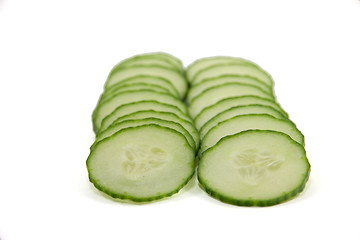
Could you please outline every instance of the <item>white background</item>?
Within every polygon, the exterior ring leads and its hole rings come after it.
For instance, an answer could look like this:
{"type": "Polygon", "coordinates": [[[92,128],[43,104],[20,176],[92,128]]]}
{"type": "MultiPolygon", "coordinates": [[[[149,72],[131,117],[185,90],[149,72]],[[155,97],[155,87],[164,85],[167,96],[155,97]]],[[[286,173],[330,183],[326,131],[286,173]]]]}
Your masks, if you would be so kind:
{"type": "Polygon", "coordinates": [[[241,239],[360,239],[360,141],[359,118],[360,93],[360,2],[356,0],[302,0],[186,1],[146,0],[120,1],[65,0],[61,1],[37,0],[0,0],[0,227],[0,240],[49,239],[241,239]],[[306,149],[312,168],[311,176],[304,192],[292,200],[276,206],[264,208],[237,207],[221,203],[207,196],[193,180],[181,193],[163,201],[142,205],[125,204],[114,201],[99,193],[88,181],[85,163],[93,137],[91,115],[109,71],[118,61],[136,54],[162,50],[177,56],[187,65],[198,58],[217,55],[228,55],[246,58],[256,62],[274,77],[277,99],[306,137],[306,149]]]}

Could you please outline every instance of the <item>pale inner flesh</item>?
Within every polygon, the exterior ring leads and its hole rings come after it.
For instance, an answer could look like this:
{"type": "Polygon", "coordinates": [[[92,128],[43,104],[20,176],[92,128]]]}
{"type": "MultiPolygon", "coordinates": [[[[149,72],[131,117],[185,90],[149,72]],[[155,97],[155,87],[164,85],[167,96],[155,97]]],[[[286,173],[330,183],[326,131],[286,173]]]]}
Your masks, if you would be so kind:
{"type": "Polygon", "coordinates": [[[235,152],[232,157],[232,161],[234,166],[238,171],[239,175],[246,184],[251,185],[255,185],[259,183],[265,176],[271,176],[272,172],[279,168],[281,164],[284,160],[281,156],[276,156],[269,152],[260,151],[257,149],[248,149],[242,152],[235,152]]]}
{"type": "Polygon", "coordinates": [[[169,155],[162,149],[158,147],[154,147],[144,144],[127,144],[124,148],[122,159],[122,167],[124,172],[128,178],[136,180],[141,177],[151,173],[155,169],[160,169],[165,166],[165,165],[169,160],[169,155]]]}

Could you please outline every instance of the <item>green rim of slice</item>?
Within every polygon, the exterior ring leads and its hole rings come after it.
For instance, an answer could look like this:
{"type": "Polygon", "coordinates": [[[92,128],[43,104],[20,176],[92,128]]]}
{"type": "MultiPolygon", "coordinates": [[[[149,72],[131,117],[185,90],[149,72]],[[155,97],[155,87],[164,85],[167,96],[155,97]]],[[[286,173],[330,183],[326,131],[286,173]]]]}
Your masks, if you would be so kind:
{"type": "Polygon", "coordinates": [[[193,99],[189,104],[188,111],[191,117],[196,118],[200,114],[202,110],[212,105],[216,104],[223,99],[231,97],[236,97],[253,95],[270,100],[275,102],[275,98],[254,85],[237,83],[225,83],[221,85],[209,88],[204,91],[193,99]]]}
{"type": "Polygon", "coordinates": [[[281,108],[279,104],[273,101],[263,98],[257,96],[249,95],[247,96],[243,96],[231,97],[223,99],[212,105],[203,109],[194,119],[195,126],[199,129],[209,120],[217,114],[225,110],[235,106],[245,105],[252,104],[259,104],[269,106],[279,111],[287,118],[288,118],[288,114],[281,108]]]}
{"type": "Polygon", "coordinates": [[[105,138],[124,128],[139,126],[144,125],[154,124],[165,127],[173,129],[181,133],[186,137],[187,141],[192,148],[196,150],[197,150],[195,141],[191,135],[180,123],[176,122],[153,117],[147,117],[149,118],[137,119],[130,119],[121,121],[117,121],[113,124],[111,125],[105,130],[99,134],[98,134],[96,138],[96,142],[100,141],[105,138]]]}
{"type": "Polygon", "coordinates": [[[165,78],[172,82],[181,97],[185,96],[188,88],[188,83],[184,75],[175,70],[171,68],[167,68],[159,65],[132,65],[131,67],[119,66],[115,67],[109,74],[104,87],[106,89],[119,82],[130,77],[137,75],[146,75],[160,77],[165,78]],[[125,75],[118,78],[117,75],[125,72],[125,75]]]}
{"type": "Polygon", "coordinates": [[[166,67],[172,68],[182,73],[184,72],[183,68],[179,68],[178,64],[175,64],[173,60],[172,62],[168,57],[157,54],[151,54],[146,55],[137,55],[122,61],[118,64],[116,65],[120,65],[126,67],[139,64],[144,65],[160,65],[166,67]],[[146,62],[149,61],[148,63],[146,62]]]}
{"type": "MultiPolygon", "coordinates": [[[[247,76],[254,77],[258,79],[264,83],[268,88],[273,89],[273,81],[271,76],[265,71],[257,66],[247,62],[243,62],[245,63],[232,63],[226,64],[228,63],[222,64],[216,64],[203,69],[196,74],[191,82],[192,85],[197,84],[204,80],[205,79],[209,78],[209,76],[199,80],[199,76],[202,74],[215,69],[216,71],[216,68],[227,67],[240,67],[238,68],[244,67],[248,67],[251,69],[256,70],[257,74],[261,74],[262,76],[261,78],[253,73],[247,72],[243,72],[241,75],[247,76]]],[[[226,72],[228,73],[223,73],[212,76],[210,77],[214,77],[219,76],[225,74],[236,74],[231,72],[226,72]]],[[[240,75],[240,73],[235,73],[239,75],[240,75]]]]}
{"type": "Polygon", "coordinates": [[[268,130],[282,132],[288,135],[295,141],[304,146],[304,136],[297,128],[295,124],[291,121],[287,119],[279,119],[267,114],[247,114],[245,115],[239,115],[225,120],[212,127],[201,140],[201,146],[199,150],[199,154],[203,154],[206,150],[212,147],[224,137],[226,136],[235,134],[239,132],[250,130],[268,130]],[[242,121],[243,125],[240,125],[240,121],[242,121]],[[255,121],[260,120],[260,123],[255,121]]]}
{"type": "Polygon", "coordinates": [[[255,114],[265,114],[270,115],[273,117],[281,119],[288,120],[282,113],[272,107],[258,104],[251,104],[247,105],[242,105],[233,107],[225,110],[219,113],[209,120],[199,129],[200,137],[201,139],[211,128],[215,126],[219,123],[227,119],[238,116],[242,115],[255,114]]]}
{"type": "Polygon", "coordinates": [[[268,88],[265,84],[256,78],[249,76],[238,75],[234,75],[228,74],[230,75],[222,75],[210,78],[208,78],[198,84],[192,85],[188,92],[187,97],[187,102],[192,102],[190,101],[202,92],[211,87],[219,86],[225,83],[233,83],[248,84],[253,85],[259,88],[273,96],[274,95],[272,89],[268,88]]]}
{"type": "Polygon", "coordinates": [[[195,60],[194,62],[190,64],[186,70],[186,75],[190,81],[191,80],[192,80],[197,73],[199,71],[203,69],[217,64],[232,63],[244,63],[244,62],[252,64],[258,67],[259,66],[251,61],[241,58],[226,56],[213,56],[211,57],[207,57],[195,60]]]}
{"type": "Polygon", "coordinates": [[[200,141],[199,134],[192,121],[187,120],[172,112],[167,112],[151,110],[139,110],[141,111],[134,112],[120,117],[113,121],[112,125],[125,120],[134,119],[140,119],[154,117],[152,118],[157,118],[178,123],[186,129],[190,134],[194,140],[196,144],[196,149],[198,149],[200,144],[200,141]]]}
{"type": "MultiPolygon", "coordinates": [[[[239,87],[241,86],[246,87],[250,87],[257,90],[257,91],[261,92],[264,97],[262,98],[267,98],[274,101],[275,99],[275,97],[271,94],[267,92],[255,85],[251,84],[242,83],[234,82],[226,82],[228,83],[224,83],[207,88],[204,90],[199,94],[192,98],[192,100],[188,103],[191,104],[203,95],[206,94],[211,91],[219,90],[219,88],[229,86],[234,86],[239,87]]],[[[249,95],[251,94],[247,94],[245,95],[249,95]]]]}
{"type": "Polygon", "coordinates": [[[131,84],[139,82],[144,82],[145,84],[148,79],[150,83],[151,81],[151,84],[155,84],[167,89],[171,94],[180,98],[176,89],[174,86],[168,79],[160,77],[144,75],[135,75],[135,76],[128,78],[125,79],[115,84],[107,89],[104,90],[107,91],[112,91],[116,89],[119,86],[127,84],[131,84]]]}
{"type": "MultiPolygon", "coordinates": [[[[148,54],[152,55],[160,56],[164,58],[165,58],[171,62],[175,65],[176,65],[178,69],[182,72],[184,72],[184,67],[182,61],[178,58],[171,54],[163,52],[156,52],[152,53],[148,53],[148,54]]],[[[146,55],[147,55],[147,54],[143,54],[146,55]]]]}
{"type": "Polygon", "coordinates": [[[102,120],[118,107],[118,106],[132,102],[144,100],[154,100],[162,102],[173,105],[179,108],[187,115],[187,109],[184,103],[179,99],[170,94],[148,90],[140,90],[138,91],[129,91],[114,95],[114,96],[106,100],[99,103],[94,110],[92,115],[93,125],[95,132],[99,129],[102,120]],[[165,97],[159,101],[160,96],[165,97]],[[102,109],[106,106],[106,110],[102,109]],[[146,98],[146,94],[149,94],[146,98]],[[128,99],[125,97],[129,97],[128,99]]]}
{"type": "Polygon", "coordinates": [[[158,85],[145,83],[135,83],[133,84],[126,84],[118,86],[117,87],[116,89],[112,89],[112,91],[105,91],[100,97],[99,103],[100,101],[100,103],[108,100],[115,96],[124,92],[133,91],[138,91],[147,90],[174,95],[165,88],[158,85]]]}
{"type": "Polygon", "coordinates": [[[116,120],[120,117],[134,113],[140,111],[150,110],[166,112],[171,112],[175,114],[180,118],[192,123],[192,119],[187,115],[182,112],[179,108],[173,105],[169,104],[162,103],[154,100],[142,100],[144,101],[140,101],[132,102],[127,104],[121,105],[118,107],[110,114],[103,119],[100,127],[98,130],[99,133],[104,130],[108,127],[116,120]]]}

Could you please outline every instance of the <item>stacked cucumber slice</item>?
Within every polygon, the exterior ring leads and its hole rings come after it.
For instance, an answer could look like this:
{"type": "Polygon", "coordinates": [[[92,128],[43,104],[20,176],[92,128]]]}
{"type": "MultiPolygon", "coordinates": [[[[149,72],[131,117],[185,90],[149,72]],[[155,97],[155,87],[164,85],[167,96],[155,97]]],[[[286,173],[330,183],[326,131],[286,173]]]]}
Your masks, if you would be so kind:
{"type": "Polygon", "coordinates": [[[104,91],[100,97],[92,116],[94,130],[96,134],[96,139],[91,148],[87,163],[90,181],[101,191],[115,198],[131,200],[137,202],[147,202],[169,196],[179,191],[189,180],[193,175],[195,167],[195,155],[199,145],[199,137],[198,132],[188,114],[187,108],[183,101],[188,89],[188,83],[185,77],[182,62],[178,59],[168,54],[162,53],[151,53],[132,57],[121,62],[112,69],[105,84],[104,91]]]}
{"type": "Polygon", "coordinates": [[[273,82],[271,76],[257,65],[244,59],[229,57],[212,57],[198,60],[189,66],[186,73],[191,86],[186,99],[189,106],[189,113],[200,133],[201,144],[198,153],[199,158],[198,173],[198,179],[202,188],[213,197],[227,203],[238,205],[253,205],[264,206],[273,205],[284,201],[302,191],[309,176],[310,165],[307,159],[304,147],[304,137],[277,102],[273,90],[273,82]]]}

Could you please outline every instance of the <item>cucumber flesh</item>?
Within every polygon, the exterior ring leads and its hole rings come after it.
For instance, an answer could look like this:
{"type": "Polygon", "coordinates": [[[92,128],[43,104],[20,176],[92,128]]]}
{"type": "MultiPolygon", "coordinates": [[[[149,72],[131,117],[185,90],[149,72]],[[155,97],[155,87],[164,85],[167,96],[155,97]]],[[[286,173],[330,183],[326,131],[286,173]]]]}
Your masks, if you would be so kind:
{"type": "Polygon", "coordinates": [[[271,107],[262,105],[254,104],[250,104],[252,105],[246,105],[233,107],[222,112],[218,114],[205,123],[201,128],[199,132],[201,138],[205,137],[204,136],[208,131],[219,123],[226,120],[236,116],[242,115],[255,114],[265,114],[281,119],[287,119],[278,111],[271,107]]]}
{"type": "Polygon", "coordinates": [[[222,85],[209,88],[199,95],[193,99],[189,106],[189,112],[190,116],[194,118],[205,108],[210,106],[223,99],[236,96],[257,96],[263,98],[265,98],[269,100],[274,101],[274,97],[265,92],[253,85],[236,83],[226,83],[222,85]]]}
{"type": "Polygon", "coordinates": [[[245,63],[241,63],[243,64],[225,64],[221,65],[211,66],[200,71],[196,75],[191,83],[195,84],[199,83],[208,78],[220,76],[226,74],[232,74],[248,76],[254,77],[261,81],[271,89],[273,88],[273,81],[270,75],[268,74],[263,70],[251,64],[245,63]]]}
{"type": "Polygon", "coordinates": [[[114,96],[106,101],[102,101],[96,108],[93,113],[93,123],[95,131],[100,127],[102,120],[119,106],[125,104],[138,101],[145,100],[154,100],[175,106],[185,113],[187,113],[187,110],[183,102],[182,102],[177,98],[169,94],[162,93],[148,90],[140,90],[138,91],[133,91],[123,92],[119,94],[114,96]]]}
{"type": "Polygon", "coordinates": [[[287,135],[279,132],[258,130],[248,130],[250,131],[241,132],[231,136],[225,137],[214,146],[205,152],[200,160],[198,170],[198,178],[200,184],[205,191],[213,197],[226,203],[245,206],[268,206],[280,203],[291,198],[303,190],[308,179],[310,171],[310,165],[307,159],[303,146],[294,141],[287,135]]]}
{"type": "Polygon", "coordinates": [[[257,79],[249,76],[231,75],[221,75],[221,76],[210,78],[204,80],[198,84],[191,86],[187,95],[187,102],[190,102],[197,96],[207,89],[211,87],[219,86],[226,83],[240,83],[253,85],[272,95],[273,95],[272,89],[268,88],[267,86],[257,79]]]}
{"type": "Polygon", "coordinates": [[[183,135],[172,129],[152,124],[123,129],[97,143],[93,146],[87,161],[87,166],[90,180],[96,188],[114,198],[125,199],[137,202],[147,202],[166,197],[172,195],[180,190],[191,178],[194,172],[194,162],[195,154],[193,149],[189,145],[183,135]]]}
{"type": "Polygon", "coordinates": [[[238,96],[236,97],[231,97],[223,99],[219,101],[215,104],[205,108],[198,114],[194,120],[195,126],[199,129],[208,121],[216,115],[223,111],[231,108],[236,106],[240,106],[252,104],[258,104],[272,107],[280,112],[286,117],[288,117],[287,113],[283,111],[283,110],[278,104],[273,101],[263,98],[255,96],[238,96]]]}
{"type": "Polygon", "coordinates": [[[200,71],[206,68],[220,64],[241,63],[250,63],[256,66],[255,64],[247,60],[240,58],[231,57],[225,56],[217,56],[215,57],[210,57],[199,59],[194,62],[190,64],[186,71],[187,78],[191,81],[192,81],[195,75],[200,71]]]}
{"type": "Polygon", "coordinates": [[[156,111],[165,112],[170,112],[175,114],[180,118],[186,121],[191,122],[192,122],[192,120],[188,115],[184,113],[177,107],[173,105],[169,104],[162,103],[154,100],[146,100],[142,101],[132,102],[127,104],[121,105],[114,110],[113,112],[108,115],[102,120],[100,128],[99,127],[98,132],[100,132],[104,130],[111,125],[114,121],[120,117],[134,113],[140,111],[152,110],[156,111]]]}
{"type": "Polygon", "coordinates": [[[201,139],[201,143],[200,154],[216,144],[220,139],[226,136],[235,134],[243,131],[255,129],[262,130],[269,130],[276,131],[284,133],[288,135],[295,141],[304,146],[304,137],[301,133],[292,122],[288,120],[278,119],[266,114],[250,114],[248,115],[240,115],[226,120],[219,123],[208,131],[206,135],[201,139]]]}
{"type": "Polygon", "coordinates": [[[182,134],[186,137],[187,141],[191,147],[195,150],[196,150],[196,145],[194,140],[187,130],[180,124],[176,122],[163,120],[163,119],[156,118],[150,117],[152,118],[147,118],[132,120],[126,120],[118,122],[118,121],[112,125],[104,131],[97,135],[96,142],[100,141],[105,138],[112,135],[113,134],[120,130],[125,128],[139,126],[143,125],[154,124],[165,127],[173,129],[182,134]]]}
{"type": "Polygon", "coordinates": [[[200,142],[200,140],[199,135],[197,130],[191,121],[188,121],[181,118],[175,114],[170,112],[162,112],[151,110],[142,110],[144,111],[140,111],[136,112],[120,117],[114,121],[112,125],[126,120],[132,120],[148,118],[158,118],[163,120],[175,122],[179,124],[185,128],[190,134],[194,140],[196,144],[196,149],[198,149],[200,142]]]}
{"type": "Polygon", "coordinates": [[[170,81],[174,86],[178,92],[180,97],[182,98],[186,95],[188,85],[183,75],[173,69],[155,65],[151,66],[141,65],[134,65],[134,66],[115,69],[110,73],[107,80],[105,85],[105,89],[106,89],[119,82],[131,77],[138,75],[145,75],[161,77],[166,79],[170,81]]]}
{"type": "Polygon", "coordinates": [[[135,84],[139,83],[152,84],[160,86],[167,89],[172,95],[179,97],[177,91],[173,85],[170,81],[164,78],[151,76],[143,75],[136,75],[136,76],[125,79],[113,85],[107,89],[106,88],[106,92],[110,92],[115,90],[119,87],[123,85],[130,84],[135,84]]]}

